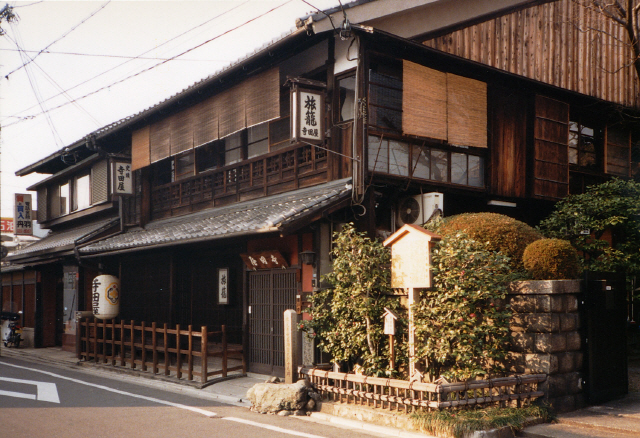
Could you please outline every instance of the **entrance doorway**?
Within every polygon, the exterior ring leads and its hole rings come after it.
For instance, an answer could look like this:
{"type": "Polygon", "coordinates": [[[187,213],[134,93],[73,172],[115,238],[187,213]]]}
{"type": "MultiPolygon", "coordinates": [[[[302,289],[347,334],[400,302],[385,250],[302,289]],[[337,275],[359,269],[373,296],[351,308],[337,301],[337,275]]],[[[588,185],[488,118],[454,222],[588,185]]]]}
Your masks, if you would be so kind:
{"type": "Polygon", "coordinates": [[[249,338],[250,371],[258,373],[284,376],[284,325],[283,312],[288,309],[295,309],[296,297],[298,290],[297,269],[278,269],[276,270],[253,271],[248,274],[249,304],[249,316],[250,332],[249,338]]]}

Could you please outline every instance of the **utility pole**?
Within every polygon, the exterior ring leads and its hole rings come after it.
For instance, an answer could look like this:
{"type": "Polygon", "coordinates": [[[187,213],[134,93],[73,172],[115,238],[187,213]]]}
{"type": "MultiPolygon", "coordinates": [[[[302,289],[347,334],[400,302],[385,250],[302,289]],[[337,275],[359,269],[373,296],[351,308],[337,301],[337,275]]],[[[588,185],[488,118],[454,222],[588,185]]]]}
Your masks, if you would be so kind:
{"type": "Polygon", "coordinates": [[[18,16],[13,13],[13,7],[12,7],[7,4],[5,4],[5,5],[0,11],[0,36],[4,35],[5,34],[5,30],[1,27],[3,20],[6,20],[6,22],[12,22],[17,21],[18,17],[18,16]]]}

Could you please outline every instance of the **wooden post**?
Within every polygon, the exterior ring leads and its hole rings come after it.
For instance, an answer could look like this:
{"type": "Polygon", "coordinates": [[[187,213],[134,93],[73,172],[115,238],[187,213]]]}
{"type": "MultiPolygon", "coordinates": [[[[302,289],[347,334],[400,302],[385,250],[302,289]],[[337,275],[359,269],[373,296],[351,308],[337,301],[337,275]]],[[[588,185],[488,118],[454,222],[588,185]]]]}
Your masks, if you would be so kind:
{"type": "Polygon", "coordinates": [[[407,300],[408,308],[408,314],[409,318],[408,327],[409,356],[409,378],[411,379],[414,375],[416,370],[415,367],[415,334],[414,315],[412,307],[418,300],[419,298],[418,292],[416,288],[408,288],[408,302],[407,300]]]}
{"type": "Polygon", "coordinates": [[[222,377],[227,377],[227,371],[228,367],[227,360],[228,359],[227,352],[227,347],[226,326],[222,324],[222,377]]]}
{"type": "Polygon", "coordinates": [[[189,325],[188,328],[188,367],[187,378],[189,381],[193,380],[193,340],[192,325],[189,325]]]}
{"type": "Polygon", "coordinates": [[[394,335],[389,335],[390,358],[390,369],[393,370],[395,369],[395,358],[394,339],[394,335]]]}
{"type": "Polygon", "coordinates": [[[82,335],[81,337],[82,319],[80,318],[76,318],[76,359],[81,360],[82,347],[81,346],[81,341],[82,335]]]}
{"type": "Polygon", "coordinates": [[[135,343],[135,324],[134,320],[131,320],[130,332],[131,336],[130,342],[131,342],[130,346],[131,354],[131,368],[135,370],[135,360],[136,356],[135,343]]]}
{"type": "Polygon", "coordinates": [[[153,374],[157,374],[158,372],[158,364],[157,341],[157,326],[156,321],[152,322],[152,349],[153,361],[152,370],[153,374]]]}
{"type": "Polygon", "coordinates": [[[201,335],[201,362],[202,360],[201,369],[201,383],[206,383],[207,379],[208,369],[208,331],[207,326],[202,326],[201,329],[202,330],[201,335]]]}
{"type": "Polygon", "coordinates": [[[177,373],[177,377],[179,380],[182,376],[182,360],[181,355],[180,334],[180,326],[178,323],[176,326],[176,351],[177,355],[176,362],[177,373]]]}
{"type": "Polygon", "coordinates": [[[95,317],[93,320],[93,350],[94,360],[97,364],[98,361],[97,346],[97,320],[95,317]]]}
{"type": "Polygon", "coordinates": [[[170,361],[171,363],[170,357],[168,339],[168,333],[167,329],[168,329],[167,323],[164,323],[163,328],[163,334],[164,362],[164,374],[168,376],[170,373],[169,366],[170,368],[170,361]]]}
{"type": "Polygon", "coordinates": [[[295,310],[290,309],[284,311],[284,339],[285,361],[285,383],[292,384],[297,376],[297,352],[298,348],[297,337],[297,314],[295,310]]]}
{"type": "Polygon", "coordinates": [[[120,325],[120,366],[125,366],[125,324],[124,320],[121,320],[120,325]]]}
{"type": "Polygon", "coordinates": [[[141,367],[142,371],[147,371],[146,358],[146,325],[144,321],[142,321],[141,324],[141,367]]]}

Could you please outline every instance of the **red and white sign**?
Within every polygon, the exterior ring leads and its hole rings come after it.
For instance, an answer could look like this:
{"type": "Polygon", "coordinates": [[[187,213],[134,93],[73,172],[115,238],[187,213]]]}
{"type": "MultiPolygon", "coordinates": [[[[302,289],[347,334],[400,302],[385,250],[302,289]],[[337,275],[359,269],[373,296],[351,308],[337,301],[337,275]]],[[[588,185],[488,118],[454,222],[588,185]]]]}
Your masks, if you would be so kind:
{"type": "Polygon", "coordinates": [[[13,233],[14,231],[14,220],[11,218],[1,218],[0,228],[0,232],[5,233],[13,233]]]}
{"type": "Polygon", "coordinates": [[[14,219],[14,235],[33,235],[32,205],[32,198],[30,194],[15,194],[14,219]]]}

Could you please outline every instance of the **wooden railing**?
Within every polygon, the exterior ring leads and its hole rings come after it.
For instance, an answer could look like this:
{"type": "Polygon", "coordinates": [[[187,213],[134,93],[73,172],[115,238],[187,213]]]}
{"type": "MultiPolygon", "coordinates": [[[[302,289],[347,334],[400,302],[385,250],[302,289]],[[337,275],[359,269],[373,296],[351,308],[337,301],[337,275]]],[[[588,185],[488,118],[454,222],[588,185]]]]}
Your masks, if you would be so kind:
{"type": "Polygon", "coordinates": [[[391,410],[410,412],[417,407],[429,410],[460,407],[471,405],[479,405],[512,402],[519,406],[523,400],[530,400],[544,395],[543,391],[538,390],[538,383],[545,381],[547,377],[543,374],[514,376],[456,383],[423,383],[334,372],[311,368],[300,368],[299,373],[301,378],[308,377],[316,389],[332,402],[350,403],[391,410]]]}
{"type": "Polygon", "coordinates": [[[76,339],[79,346],[77,359],[139,370],[187,380],[199,379],[201,384],[207,383],[214,376],[227,377],[230,372],[241,371],[241,375],[246,375],[246,362],[241,345],[227,344],[227,328],[223,325],[219,331],[208,331],[207,326],[202,326],[200,331],[194,331],[190,324],[186,330],[177,325],[170,329],[167,324],[158,325],[154,322],[149,325],[142,321],[138,326],[133,320],[129,322],[112,320],[102,321],[84,318],[78,321],[76,339]]]}
{"type": "Polygon", "coordinates": [[[328,167],[327,150],[304,144],[286,148],[269,154],[210,171],[203,172],[191,177],[153,188],[151,193],[152,219],[184,213],[202,208],[221,205],[271,195],[328,181],[328,167]]]}

